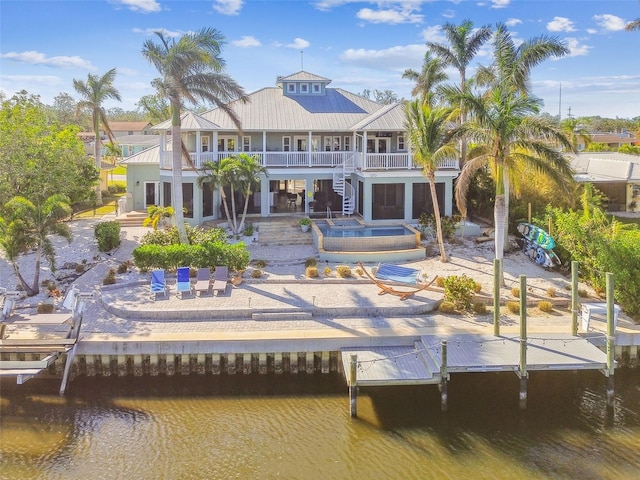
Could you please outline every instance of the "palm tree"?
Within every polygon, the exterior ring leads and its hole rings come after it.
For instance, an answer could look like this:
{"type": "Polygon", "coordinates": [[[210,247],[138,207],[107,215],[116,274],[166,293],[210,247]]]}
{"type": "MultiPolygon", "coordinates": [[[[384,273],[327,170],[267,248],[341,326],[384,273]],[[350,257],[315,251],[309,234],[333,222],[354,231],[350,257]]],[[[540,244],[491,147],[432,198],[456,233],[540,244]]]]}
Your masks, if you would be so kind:
{"type": "Polygon", "coordinates": [[[640,30],[640,18],[638,18],[630,22],[625,26],[625,30],[630,31],[636,30],[640,30]]]}
{"type": "MultiPolygon", "coordinates": [[[[451,23],[446,23],[441,27],[450,45],[446,45],[435,42],[427,42],[427,46],[429,50],[442,60],[445,66],[452,66],[457,69],[460,77],[459,89],[463,91],[467,90],[467,68],[482,46],[485,43],[490,39],[492,32],[491,27],[485,26],[475,29],[471,20],[466,19],[459,25],[455,25],[451,23]]],[[[466,141],[463,136],[460,141],[460,152],[461,166],[466,160],[466,141]]],[[[459,118],[460,123],[465,123],[467,119],[467,114],[462,104],[460,105],[459,118]]]]}
{"type": "Polygon", "coordinates": [[[441,261],[446,263],[447,259],[444,244],[439,205],[435,183],[435,173],[443,160],[456,157],[457,153],[451,142],[455,131],[447,128],[452,122],[452,109],[443,107],[433,107],[419,100],[415,100],[407,104],[405,128],[408,134],[415,163],[422,167],[423,173],[429,182],[437,233],[437,240],[439,245],[441,261]]]}
{"type": "Polygon", "coordinates": [[[41,260],[42,256],[48,263],[52,272],[56,271],[55,251],[49,235],[59,235],[71,243],[72,234],[68,225],[60,221],[70,215],[72,211],[67,196],[56,194],[47,198],[40,204],[34,203],[24,197],[16,196],[4,205],[9,214],[4,218],[0,217],[0,245],[6,254],[8,261],[12,264],[14,272],[20,284],[29,297],[39,293],[39,277],[41,260]],[[33,283],[31,287],[21,274],[18,264],[20,256],[31,249],[35,249],[35,271],[33,283]]]}
{"type": "Polygon", "coordinates": [[[235,157],[232,156],[223,158],[217,162],[209,161],[204,162],[200,170],[201,173],[197,180],[199,187],[206,183],[210,183],[212,190],[219,189],[219,193],[229,226],[234,234],[237,230],[236,225],[234,190],[233,178],[237,177],[236,172],[237,167],[235,157]],[[233,217],[230,213],[225,190],[227,186],[231,188],[232,206],[233,217]]]}
{"type": "Polygon", "coordinates": [[[584,143],[585,147],[588,146],[591,141],[591,136],[588,130],[581,125],[578,119],[569,117],[560,122],[560,127],[564,133],[571,141],[574,151],[578,151],[578,143],[580,140],[584,143]]]}
{"type": "Polygon", "coordinates": [[[467,160],[456,183],[456,204],[461,213],[466,217],[466,196],[472,178],[479,169],[488,167],[495,183],[494,221],[495,225],[495,257],[502,260],[507,229],[508,207],[506,199],[510,182],[515,179],[515,171],[524,166],[543,173],[565,190],[569,188],[572,172],[568,161],[562,152],[557,150],[554,146],[559,145],[567,151],[574,151],[571,142],[558,127],[554,125],[546,118],[539,116],[541,100],[522,94],[508,85],[501,85],[493,88],[484,96],[465,95],[464,100],[473,117],[460,128],[474,146],[469,150],[467,160]]]}
{"type": "Polygon", "coordinates": [[[401,77],[414,81],[415,85],[410,94],[415,97],[418,96],[430,105],[433,105],[437,97],[436,90],[439,84],[447,80],[448,76],[444,70],[444,64],[440,58],[433,58],[428,50],[425,54],[421,72],[419,73],[412,69],[406,69],[401,77]]]}
{"type": "MultiPolygon", "coordinates": [[[[115,137],[109,126],[107,114],[102,104],[107,100],[112,99],[121,101],[119,92],[113,85],[117,70],[113,68],[101,76],[89,74],[86,82],[74,78],[73,83],[74,89],[80,94],[81,99],[77,104],[77,108],[81,109],[85,108],[91,110],[93,131],[95,135],[94,155],[96,168],[101,172],[101,142],[100,127],[101,123],[109,139],[113,142],[115,137]]],[[[102,199],[101,186],[99,181],[96,191],[96,205],[102,205],[102,199]]]]}
{"type": "Polygon", "coordinates": [[[257,157],[241,153],[237,159],[239,168],[237,169],[239,184],[240,187],[244,196],[244,206],[240,224],[238,228],[238,232],[243,232],[250,196],[260,184],[260,174],[268,175],[266,168],[261,165],[257,157]]]}
{"type": "Polygon", "coordinates": [[[148,40],[144,43],[142,54],[158,71],[162,77],[154,81],[158,91],[167,97],[171,110],[173,147],[172,152],[172,199],[180,241],[184,243],[188,243],[184,222],[183,208],[182,165],[183,148],[177,146],[177,142],[181,137],[181,109],[185,101],[197,105],[198,100],[212,103],[228,114],[236,126],[241,130],[240,121],[228,104],[233,99],[247,100],[243,90],[230,76],[223,73],[225,62],[220,55],[225,38],[214,28],[204,28],[198,32],[185,34],[177,40],[166,36],[164,32],[156,32],[160,43],[148,40]]]}

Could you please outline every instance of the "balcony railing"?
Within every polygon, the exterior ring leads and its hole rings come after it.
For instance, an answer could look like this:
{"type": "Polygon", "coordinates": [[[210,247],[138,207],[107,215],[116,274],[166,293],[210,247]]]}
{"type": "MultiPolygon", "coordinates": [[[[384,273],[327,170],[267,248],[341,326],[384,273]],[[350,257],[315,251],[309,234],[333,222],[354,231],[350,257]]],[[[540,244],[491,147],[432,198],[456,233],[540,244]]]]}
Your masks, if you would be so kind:
{"type": "MultiPolygon", "coordinates": [[[[346,151],[338,152],[244,152],[249,155],[257,157],[261,165],[267,168],[331,168],[341,165],[349,159],[353,159],[355,167],[363,171],[374,170],[404,170],[420,169],[414,164],[411,153],[367,153],[346,151]]],[[[200,169],[206,161],[218,161],[231,155],[236,155],[241,152],[190,152],[194,168],[200,169]]],[[[161,152],[160,166],[164,169],[172,169],[172,151],[161,152]]],[[[443,162],[439,169],[459,169],[457,158],[443,162]]],[[[183,158],[182,168],[192,168],[183,158]]]]}

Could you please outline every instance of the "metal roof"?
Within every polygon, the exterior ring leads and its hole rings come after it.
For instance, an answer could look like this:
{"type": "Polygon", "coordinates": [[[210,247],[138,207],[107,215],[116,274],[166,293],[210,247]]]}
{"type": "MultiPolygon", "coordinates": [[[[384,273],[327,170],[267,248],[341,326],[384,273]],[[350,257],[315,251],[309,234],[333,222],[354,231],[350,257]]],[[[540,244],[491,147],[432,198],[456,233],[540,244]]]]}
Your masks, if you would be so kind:
{"type": "MultiPolygon", "coordinates": [[[[327,88],[324,95],[284,95],[282,89],[275,87],[268,87],[249,94],[247,103],[237,100],[229,104],[240,120],[243,131],[296,131],[307,132],[311,130],[315,132],[326,131],[346,131],[382,109],[386,110],[391,108],[342,89],[327,88]]],[[[237,130],[229,116],[222,109],[216,108],[201,115],[224,130],[237,130]]],[[[403,130],[403,122],[399,126],[393,125],[392,130],[403,130]]]]}
{"type": "Polygon", "coordinates": [[[640,181],[640,157],[634,155],[624,154],[613,152],[582,152],[570,157],[571,166],[575,172],[574,178],[577,182],[617,182],[640,181]]]}
{"type": "MultiPolygon", "coordinates": [[[[220,130],[219,126],[213,123],[202,116],[188,110],[181,115],[181,128],[186,131],[194,131],[203,130],[207,131],[220,130]]],[[[152,127],[151,130],[158,131],[167,131],[171,130],[172,124],[171,118],[152,127]]]]}
{"type": "Polygon", "coordinates": [[[277,79],[277,84],[286,81],[309,81],[326,83],[327,84],[331,82],[331,80],[305,71],[299,71],[299,72],[286,76],[279,76],[277,79]]]}
{"type": "Polygon", "coordinates": [[[154,164],[159,165],[159,144],[148,148],[140,152],[127,157],[122,160],[118,162],[119,164],[132,165],[154,164]]]}

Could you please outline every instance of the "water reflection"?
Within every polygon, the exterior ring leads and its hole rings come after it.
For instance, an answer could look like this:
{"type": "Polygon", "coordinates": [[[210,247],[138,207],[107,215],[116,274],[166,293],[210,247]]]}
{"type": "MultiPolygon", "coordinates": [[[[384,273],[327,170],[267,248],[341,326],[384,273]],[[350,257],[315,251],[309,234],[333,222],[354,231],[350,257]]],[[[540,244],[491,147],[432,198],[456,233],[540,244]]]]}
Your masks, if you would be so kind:
{"type": "Polygon", "coordinates": [[[455,374],[449,387],[449,412],[441,413],[438,389],[432,386],[363,389],[358,399],[359,420],[349,418],[347,389],[340,375],[256,376],[208,376],[128,378],[81,378],[73,382],[66,398],[57,397],[58,381],[33,380],[21,387],[2,381],[0,393],[0,478],[73,479],[242,478],[333,479],[460,478],[523,479],[540,478],[623,479],[640,477],[640,391],[639,370],[616,372],[616,407],[607,414],[604,377],[597,373],[531,373],[528,406],[525,412],[518,410],[518,381],[514,374],[455,374]]]}

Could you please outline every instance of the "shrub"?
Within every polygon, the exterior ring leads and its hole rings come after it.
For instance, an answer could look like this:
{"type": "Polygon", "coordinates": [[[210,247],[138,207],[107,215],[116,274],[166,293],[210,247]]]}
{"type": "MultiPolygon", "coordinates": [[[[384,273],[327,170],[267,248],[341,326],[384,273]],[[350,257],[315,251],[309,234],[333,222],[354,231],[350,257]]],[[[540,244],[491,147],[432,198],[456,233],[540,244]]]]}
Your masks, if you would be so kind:
{"type": "Polygon", "coordinates": [[[311,266],[315,267],[317,264],[317,259],[314,257],[310,257],[305,260],[305,267],[309,267],[311,266]]]}
{"type": "Polygon", "coordinates": [[[258,268],[263,269],[266,265],[266,261],[264,260],[259,260],[261,259],[257,260],[256,261],[255,263],[258,268]]]}
{"type": "Polygon", "coordinates": [[[94,232],[95,237],[98,243],[98,247],[101,252],[108,252],[120,245],[120,234],[121,228],[119,223],[115,221],[108,221],[106,222],[101,222],[95,225],[94,232]]]}
{"type": "Polygon", "coordinates": [[[254,269],[251,274],[251,277],[254,278],[260,278],[262,277],[263,273],[260,269],[254,269]]]}
{"type": "Polygon", "coordinates": [[[482,290],[482,284],[476,281],[474,283],[473,292],[477,294],[478,292],[479,294],[482,290]]]}
{"type": "Polygon", "coordinates": [[[481,302],[476,302],[474,303],[473,304],[473,312],[477,314],[486,314],[487,312],[487,307],[485,303],[481,302]]]}
{"type": "Polygon", "coordinates": [[[119,274],[123,274],[127,272],[129,267],[129,266],[128,262],[123,262],[118,265],[117,273],[119,274]]]}
{"type": "Polygon", "coordinates": [[[436,286],[442,288],[444,287],[445,277],[440,276],[436,278],[435,282],[436,286]]]}
{"type": "Polygon", "coordinates": [[[358,267],[355,270],[356,274],[361,277],[365,276],[364,275],[364,272],[362,268],[358,267]]]}
{"type": "Polygon", "coordinates": [[[252,236],[254,233],[255,229],[253,225],[247,225],[244,230],[243,233],[244,236],[252,236]]]}
{"type": "Polygon", "coordinates": [[[520,302],[518,301],[508,301],[506,305],[508,310],[512,313],[515,314],[519,314],[520,312],[520,302]]]}
{"type": "Polygon", "coordinates": [[[518,287],[513,287],[511,290],[511,295],[514,297],[519,298],[520,294],[520,288],[518,287]]]}
{"type": "Polygon", "coordinates": [[[588,298],[589,296],[589,294],[586,289],[578,289],[578,296],[584,298],[588,298]]]}
{"type": "Polygon", "coordinates": [[[556,289],[553,287],[549,287],[546,291],[547,296],[552,298],[556,297],[556,293],[557,293],[556,289]]]}
{"type": "Polygon", "coordinates": [[[324,274],[325,276],[329,276],[330,275],[332,271],[331,267],[327,266],[324,269],[324,274]]]}
{"type": "Polygon", "coordinates": [[[543,300],[538,302],[538,309],[543,312],[550,313],[553,309],[553,304],[549,301],[545,301],[543,300]]]}
{"type": "Polygon", "coordinates": [[[437,310],[443,313],[455,313],[455,307],[453,303],[448,301],[445,301],[441,302],[437,310]]]}
{"type": "Polygon", "coordinates": [[[54,305],[50,303],[39,303],[37,307],[37,313],[40,314],[48,314],[52,313],[54,309],[54,305]]]}
{"type": "Polygon", "coordinates": [[[190,266],[195,268],[208,267],[216,265],[227,265],[229,269],[237,271],[246,269],[250,259],[249,253],[244,243],[240,242],[232,245],[221,241],[192,245],[176,244],[164,245],[148,244],[137,247],[133,252],[135,265],[143,271],[148,271],[155,268],[173,270],[180,266],[190,266]]]}
{"type": "Polygon", "coordinates": [[[122,193],[126,193],[126,182],[118,181],[114,181],[107,186],[107,190],[109,194],[113,195],[114,194],[122,193]]]}
{"type": "Polygon", "coordinates": [[[107,274],[104,278],[103,281],[103,285],[108,285],[115,284],[116,282],[116,271],[114,268],[110,268],[107,274]]]}
{"type": "Polygon", "coordinates": [[[475,281],[463,274],[463,275],[459,277],[454,275],[447,277],[444,281],[444,300],[453,303],[456,310],[461,311],[467,311],[471,310],[471,300],[473,297],[473,290],[475,285],[475,281]]]}
{"type": "Polygon", "coordinates": [[[81,263],[82,264],[77,264],[75,268],[76,273],[80,273],[79,274],[83,273],[85,269],[85,265],[81,263]]]}
{"type": "Polygon", "coordinates": [[[342,278],[349,278],[352,276],[352,272],[350,267],[345,265],[340,265],[336,267],[336,271],[338,275],[342,278]]]}
{"type": "Polygon", "coordinates": [[[307,266],[305,270],[305,275],[310,278],[315,278],[319,277],[319,272],[317,267],[315,266],[307,266]]]}

